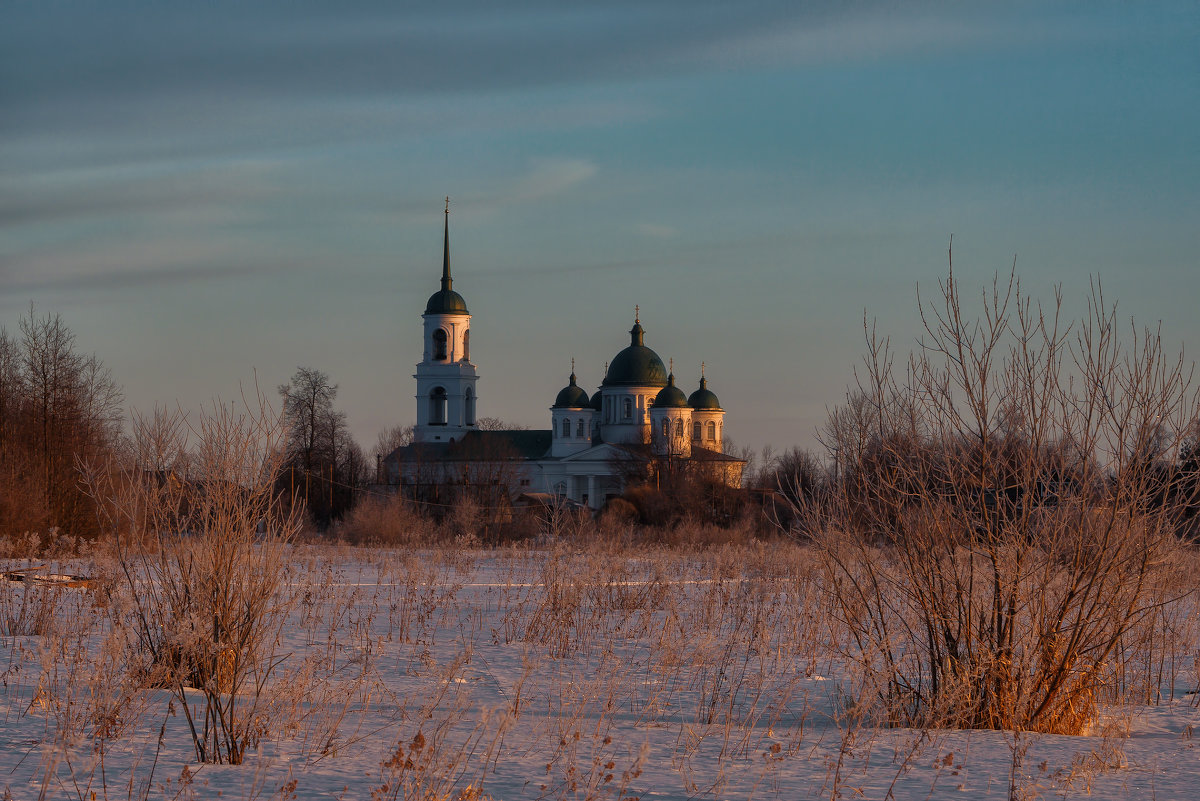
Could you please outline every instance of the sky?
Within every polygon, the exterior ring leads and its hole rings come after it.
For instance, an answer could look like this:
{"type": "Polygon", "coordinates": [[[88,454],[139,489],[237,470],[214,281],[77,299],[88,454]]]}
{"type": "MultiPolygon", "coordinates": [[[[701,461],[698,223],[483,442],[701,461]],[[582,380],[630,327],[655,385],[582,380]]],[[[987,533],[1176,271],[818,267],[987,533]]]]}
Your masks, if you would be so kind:
{"type": "Polygon", "coordinates": [[[450,196],[452,274],[470,309],[481,414],[541,429],[575,359],[580,385],[594,392],[608,360],[626,345],[637,304],[648,345],[673,362],[680,387],[692,391],[705,361],[709,384],[727,410],[726,434],[742,446],[815,447],[814,432],[844,396],[864,352],[864,318],[906,351],[921,333],[917,300],[946,276],[951,238],[955,273],[971,302],[1015,262],[1025,290],[1045,300],[1059,283],[1074,315],[1097,278],[1123,318],[1161,328],[1168,346],[1200,352],[1200,4],[1104,2],[537,2],[141,3],[0,0],[0,324],[13,333],[22,314],[57,314],[110,369],[132,409],[236,401],[254,383],[271,395],[300,365],[329,373],[353,434],[370,454],[381,428],[415,420],[414,365],[421,357],[421,312],[440,279],[444,196],[450,196]]]}

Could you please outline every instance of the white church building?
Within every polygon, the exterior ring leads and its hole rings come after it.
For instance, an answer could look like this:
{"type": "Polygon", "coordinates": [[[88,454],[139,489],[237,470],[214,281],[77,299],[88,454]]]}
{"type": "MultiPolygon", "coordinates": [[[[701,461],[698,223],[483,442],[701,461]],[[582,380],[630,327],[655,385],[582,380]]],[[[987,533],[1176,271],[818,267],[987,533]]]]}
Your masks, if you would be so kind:
{"type": "Polygon", "coordinates": [[[550,429],[483,431],[477,427],[478,374],[470,358],[470,314],[463,296],[453,289],[450,264],[447,205],[441,287],[429,298],[423,316],[423,354],[415,372],[417,412],[412,444],[398,448],[381,460],[379,481],[402,490],[475,484],[502,484],[512,497],[524,493],[547,493],[596,510],[638,476],[642,480],[664,465],[701,469],[733,486],[739,485],[745,462],[722,453],[725,411],[701,371],[698,389],[686,396],[656,352],[647,346],[638,314],[629,333],[630,343],[611,359],[598,390],[591,396],[578,385],[574,371],[549,408],[550,429]]]}

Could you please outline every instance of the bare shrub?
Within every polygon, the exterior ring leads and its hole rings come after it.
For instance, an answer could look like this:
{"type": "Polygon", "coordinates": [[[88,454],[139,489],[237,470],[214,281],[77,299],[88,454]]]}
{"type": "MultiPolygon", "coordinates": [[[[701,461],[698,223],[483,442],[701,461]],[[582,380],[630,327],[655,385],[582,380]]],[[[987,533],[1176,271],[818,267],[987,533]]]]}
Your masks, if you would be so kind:
{"type": "Polygon", "coordinates": [[[355,545],[374,544],[389,546],[422,544],[431,540],[434,527],[431,521],[421,513],[414,503],[398,492],[384,496],[370,495],[365,497],[331,530],[334,536],[355,545]]]}
{"type": "Polygon", "coordinates": [[[281,509],[271,489],[279,473],[281,425],[260,397],[257,413],[237,416],[220,404],[192,425],[180,414],[156,412],[151,418],[134,417],[133,458],[118,469],[89,469],[88,484],[105,513],[104,522],[113,534],[124,593],[114,611],[120,626],[128,620],[134,646],[130,659],[144,670],[146,682],[171,689],[190,728],[198,761],[239,764],[264,731],[264,687],[278,660],[274,649],[290,605],[285,583],[287,543],[299,527],[299,509],[281,509]],[[204,697],[200,713],[190,701],[195,690],[204,697]]]}
{"type": "Polygon", "coordinates": [[[1173,486],[1178,440],[1195,414],[1196,400],[1184,362],[1164,353],[1158,333],[1134,329],[1128,347],[1118,335],[1115,313],[1096,286],[1090,296],[1089,313],[1074,331],[1061,321],[1061,292],[1048,310],[1023,295],[1015,278],[994,284],[978,321],[967,318],[952,272],[935,307],[921,304],[927,336],[900,376],[886,342],[869,331],[866,372],[850,405],[832,418],[825,437],[841,469],[836,502],[810,524],[825,558],[829,588],[855,641],[855,654],[867,675],[867,694],[893,723],[1080,733],[1095,719],[1103,691],[1129,662],[1123,650],[1133,629],[1164,600],[1154,576],[1174,549],[1177,508],[1163,488],[1173,486]]]}

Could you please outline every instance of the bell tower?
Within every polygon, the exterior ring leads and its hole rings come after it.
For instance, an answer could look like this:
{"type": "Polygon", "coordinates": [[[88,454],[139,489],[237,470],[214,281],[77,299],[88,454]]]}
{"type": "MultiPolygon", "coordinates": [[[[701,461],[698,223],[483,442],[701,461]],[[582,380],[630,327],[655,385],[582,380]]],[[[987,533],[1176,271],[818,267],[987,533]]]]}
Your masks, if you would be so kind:
{"type": "Polygon", "coordinates": [[[423,359],[416,366],[417,395],[417,419],[413,438],[418,442],[449,442],[476,428],[476,383],[478,379],[475,366],[470,362],[470,316],[464,299],[453,288],[450,266],[448,224],[449,198],[446,198],[443,267],[440,289],[430,297],[423,315],[423,359]]]}

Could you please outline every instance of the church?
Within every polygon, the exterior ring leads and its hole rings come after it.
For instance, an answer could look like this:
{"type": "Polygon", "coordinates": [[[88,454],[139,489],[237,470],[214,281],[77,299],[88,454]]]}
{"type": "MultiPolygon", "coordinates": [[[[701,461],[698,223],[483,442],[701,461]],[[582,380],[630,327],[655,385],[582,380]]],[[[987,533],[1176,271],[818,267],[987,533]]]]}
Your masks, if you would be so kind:
{"type": "Polygon", "coordinates": [[[607,364],[601,386],[591,396],[578,385],[573,365],[569,381],[551,404],[549,430],[479,430],[477,423],[478,395],[476,366],[470,360],[470,313],[463,295],[454,290],[450,263],[447,201],[441,287],[429,297],[423,315],[423,354],[415,372],[417,412],[412,444],[400,447],[381,460],[379,481],[415,495],[427,489],[472,486],[504,487],[511,497],[543,493],[595,510],[636,482],[644,482],[663,469],[699,471],[730,486],[739,486],[745,462],[722,452],[725,409],[708,385],[702,365],[699,387],[687,396],[656,352],[647,346],[637,310],[627,345],[607,364]]]}

